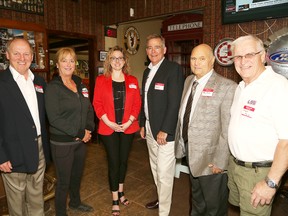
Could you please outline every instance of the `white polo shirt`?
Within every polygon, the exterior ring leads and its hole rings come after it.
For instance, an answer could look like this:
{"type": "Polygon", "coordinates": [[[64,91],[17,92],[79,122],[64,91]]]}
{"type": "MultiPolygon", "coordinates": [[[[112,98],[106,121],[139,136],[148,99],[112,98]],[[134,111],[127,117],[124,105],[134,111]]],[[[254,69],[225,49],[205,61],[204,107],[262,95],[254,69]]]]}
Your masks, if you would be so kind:
{"type": "Polygon", "coordinates": [[[240,160],[247,162],[255,162],[269,160],[273,160],[274,153],[277,145],[280,139],[288,139],[288,82],[286,78],[274,72],[270,66],[267,66],[265,71],[254,81],[245,87],[244,81],[241,82],[236,90],[234,100],[231,109],[231,116],[228,134],[229,147],[233,156],[240,160]]]}

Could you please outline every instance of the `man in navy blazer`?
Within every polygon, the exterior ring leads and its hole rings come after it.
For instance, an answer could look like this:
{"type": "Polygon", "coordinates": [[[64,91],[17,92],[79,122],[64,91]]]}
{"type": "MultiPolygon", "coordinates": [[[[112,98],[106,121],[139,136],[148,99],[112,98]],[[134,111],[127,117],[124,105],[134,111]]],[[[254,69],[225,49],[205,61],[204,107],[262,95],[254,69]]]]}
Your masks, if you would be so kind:
{"type": "Polygon", "coordinates": [[[44,175],[46,164],[45,162],[49,162],[49,148],[46,130],[45,117],[44,95],[45,83],[44,79],[39,76],[32,73],[29,68],[33,59],[33,49],[27,40],[18,38],[14,38],[7,43],[6,58],[10,61],[10,65],[4,72],[0,72],[0,169],[6,193],[9,212],[9,214],[14,216],[33,215],[44,215],[43,184],[44,175]]]}
{"type": "Polygon", "coordinates": [[[168,216],[170,211],[175,168],[174,141],[177,118],[180,103],[184,80],[183,74],[179,65],[164,58],[164,54],[166,53],[165,41],[163,37],[156,34],[147,36],[146,52],[151,62],[146,70],[144,71],[142,85],[142,107],[140,117],[140,133],[141,137],[146,139],[149,153],[150,164],[155,183],[157,188],[158,198],[157,200],[147,204],[145,208],[152,209],[159,208],[159,216],[168,216]]]}

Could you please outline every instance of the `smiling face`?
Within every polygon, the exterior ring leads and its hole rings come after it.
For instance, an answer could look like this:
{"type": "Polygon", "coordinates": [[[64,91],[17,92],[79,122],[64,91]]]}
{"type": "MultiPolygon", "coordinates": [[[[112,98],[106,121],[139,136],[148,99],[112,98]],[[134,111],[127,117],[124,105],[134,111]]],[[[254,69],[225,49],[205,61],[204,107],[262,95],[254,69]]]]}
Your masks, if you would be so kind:
{"type": "Polygon", "coordinates": [[[113,52],[112,52],[109,60],[110,62],[110,66],[111,64],[112,71],[122,71],[122,69],[125,63],[125,58],[122,52],[118,50],[117,50],[113,52]]]}
{"type": "Polygon", "coordinates": [[[153,66],[159,63],[163,58],[166,52],[166,48],[161,39],[159,38],[153,38],[147,41],[146,50],[147,55],[150,60],[153,66]]]}
{"type": "Polygon", "coordinates": [[[252,82],[258,78],[259,76],[265,69],[264,63],[265,59],[265,53],[264,49],[260,46],[252,39],[246,39],[248,40],[244,40],[239,43],[235,45],[233,54],[234,58],[234,63],[236,71],[237,71],[242,78],[245,83],[248,84],[252,82]]]}
{"type": "Polygon", "coordinates": [[[33,55],[32,50],[29,44],[26,40],[22,39],[14,39],[10,44],[6,52],[6,58],[10,61],[10,65],[19,73],[22,75],[28,75],[29,68],[31,64],[33,59],[33,55]]]}
{"type": "Polygon", "coordinates": [[[190,66],[192,71],[198,79],[199,79],[205,75],[210,71],[213,69],[214,61],[215,61],[215,57],[213,56],[213,52],[211,47],[205,44],[202,44],[197,46],[192,50],[190,58],[190,66]]]}
{"type": "Polygon", "coordinates": [[[59,74],[62,76],[72,76],[73,72],[74,73],[76,65],[76,61],[75,60],[71,54],[66,54],[68,55],[63,55],[63,57],[58,61],[57,65],[59,70],[59,74]]]}

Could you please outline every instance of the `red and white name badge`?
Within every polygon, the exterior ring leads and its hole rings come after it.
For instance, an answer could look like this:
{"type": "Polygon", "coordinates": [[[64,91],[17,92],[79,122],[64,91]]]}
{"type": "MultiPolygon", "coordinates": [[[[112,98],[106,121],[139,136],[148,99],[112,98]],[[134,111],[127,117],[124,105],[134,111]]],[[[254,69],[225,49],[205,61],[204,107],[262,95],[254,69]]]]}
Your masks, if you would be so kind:
{"type": "Polygon", "coordinates": [[[87,98],[89,97],[89,93],[87,88],[82,88],[82,95],[87,98]]]}
{"type": "Polygon", "coordinates": [[[36,92],[43,93],[44,93],[43,88],[43,87],[38,85],[34,85],[36,92]]]}
{"type": "Polygon", "coordinates": [[[255,110],[256,109],[250,106],[245,105],[243,108],[241,115],[246,116],[244,117],[252,118],[252,116],[255,110]]]}
{"type": "Polygon", "coordinates": [[[137,89],[137,86],[134,84],[129,84],[129,88],[133,89],[137,89]]]}
{"type": "Polygon", "coordinates": [[[202,92],[202,96],[211,97],[213,94],[214,90],[213,89],[205,88],[204,88],[202,92]]]}
{"type": "Polygon", "coordinates": [[[155,83],[155,90],[164,90],[164,83],[155,83]]]}

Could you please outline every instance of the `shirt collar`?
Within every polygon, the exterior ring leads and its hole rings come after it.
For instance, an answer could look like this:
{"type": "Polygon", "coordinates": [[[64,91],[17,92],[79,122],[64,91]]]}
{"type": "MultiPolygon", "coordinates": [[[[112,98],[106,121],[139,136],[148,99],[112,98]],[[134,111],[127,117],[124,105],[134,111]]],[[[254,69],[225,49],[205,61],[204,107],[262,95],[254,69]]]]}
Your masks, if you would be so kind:
{"type": "MultiPolygon", "coordinates": [[[[24,76],[17,72],[15,68],[13,68],[10,64],[9,68],[13,77],[14,80],[17,81],[17,79],[21,76],[25,77],[24,76]]],[[[30,71],[32,70],[28,69],[28,76],[33,82],[34,80],[34,74],[30,71]]]]}
{"type": "Polygon", "coordinates": [[[195,75],[194,80],[195,81],[196,79],[199,84],[206,83],[208,81],[212,74],[214,70],[213,69],[211,70],[206,74],[198,80],[197,80],[195,75]]]}
{"type": "Polygon", "coordinates": [[[154,69],[158,69],[164,60],[165,58],[164,56],[161,61],[160,59],[160,63],[159,61],[156,65],[152,65],[151,61],[149,65],[148,66],[148,67],[151,71],[152,67],[154,69]]]}

